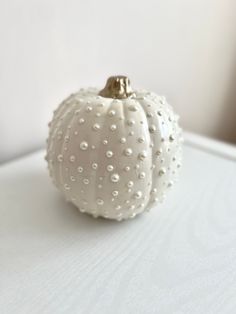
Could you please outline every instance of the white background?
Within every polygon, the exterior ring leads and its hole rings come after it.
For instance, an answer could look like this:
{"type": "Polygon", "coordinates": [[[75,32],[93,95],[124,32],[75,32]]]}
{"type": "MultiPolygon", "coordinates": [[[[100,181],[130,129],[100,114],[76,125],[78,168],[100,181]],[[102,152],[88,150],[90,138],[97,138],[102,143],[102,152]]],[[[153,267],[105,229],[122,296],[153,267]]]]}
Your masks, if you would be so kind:
{"type": "Polygon", "coordinates": [[[125,74],[129,76],[133,86],[149,89],[166,96],[169,101],[180,115],[182,125],[186,128],[211,136],[236,142],[235,114],[236,86],[235,78],[236,58],[236,2],[232,0],[161,0],[129,1],[125,0],[113,1],[104,0],[98,1],[59,0],[55,1],[1,0],[0,5],[0,131],[2,138],[0,148],[0,162],[43,146],[47,135],[47,123],[51,117],[51,113],[61,100],[77,89],[88,85],[103,86],[108,75],[125,74]]]}

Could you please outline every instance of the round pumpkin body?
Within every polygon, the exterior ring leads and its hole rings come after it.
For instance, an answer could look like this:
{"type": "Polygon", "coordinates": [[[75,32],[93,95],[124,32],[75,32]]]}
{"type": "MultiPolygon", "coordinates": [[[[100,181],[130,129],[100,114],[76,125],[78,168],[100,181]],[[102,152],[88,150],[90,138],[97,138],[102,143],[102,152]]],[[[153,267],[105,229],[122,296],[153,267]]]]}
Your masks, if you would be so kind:
{"type": "Polygon", "coordinates": [[[50,175],[54,183],[67,199],[77,206],[81,212],[86,212],[96,217],[100,216],[112,219],[121,220],[134,217],[144,211],[151,208],[155,203],[163,199],[166,191],[176,180],[181,162],[182,149],[181,151],[182,133],[178,123],[178,118],[164,98],[152,93],[143,90],[132,93],[132,97],[117,99],[99,95],[99,90],[90,88],[72,95],[64,101],[55,112],[50,127],[47,150],[47,157],[50,175]]]}

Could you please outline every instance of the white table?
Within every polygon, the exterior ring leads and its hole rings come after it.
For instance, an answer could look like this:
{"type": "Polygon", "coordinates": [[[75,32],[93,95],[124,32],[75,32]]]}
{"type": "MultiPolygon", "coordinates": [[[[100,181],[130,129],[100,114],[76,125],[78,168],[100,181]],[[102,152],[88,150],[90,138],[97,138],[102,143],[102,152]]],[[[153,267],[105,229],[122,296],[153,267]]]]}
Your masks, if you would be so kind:
{"type": "Polygon", "coordinates": [[[179,182],[168,195],[167,200],[149,213],[130,221],[118,223],[100,219],[96,220],[86,215],[82,215],[71,205],[65,202],[59,192],[53,187],[48,176],[42,151],[33,154],[0,167],[0,314],[60,313],[79,314],[113,314],[192,313],[211,314],[236,313],[236,148],[190,134],[186,134],[183,169],[179,182]]]}

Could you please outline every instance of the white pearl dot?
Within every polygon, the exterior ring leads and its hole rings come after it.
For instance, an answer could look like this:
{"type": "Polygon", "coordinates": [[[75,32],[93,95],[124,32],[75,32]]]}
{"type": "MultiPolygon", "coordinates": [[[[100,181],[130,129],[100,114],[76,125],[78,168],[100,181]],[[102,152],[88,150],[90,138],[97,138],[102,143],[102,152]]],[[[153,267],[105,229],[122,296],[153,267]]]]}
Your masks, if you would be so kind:
{"type": "Polygon", "coordinates": [[[145,141],[144,138],[145,137],[139,137],[138,140],[139,143],[143,143],[145,141]]]}
{"type": "Polygon", "coordinates": [[[145,172],[141,172],[139,175],[139,179],[144,179],[145,177],[145,172]]]}
{"type": "Polygon", "coordinates": [[[87,150],[88,148],[88,143],[86,141],[82,141],[80,144],[80,149],[83,150],[87,150]]]}
{"type": "Polygon", "coordinates": [[[129,181],[127,184],[128,189],[129,188],[133,187],[134,184],[133,181],[129,181]]]}
{"type": "Polygon", "coordinates": [[[93,130],[96,131],[98,131],[100,129],[100,125],[96,123],[93,125],[93,130]]]}
{"type": "Polygon", "coordinates": [[[107,140],[103,140],[103,144],[106,145],[108,144],[108,141],[107,140]]]}
{"type": "Polygon", "coordinates": [[[149,118],[153,117],[153,113],[149,112],[147,112],[146,116],[149,118]]]}
{"type": "Polygon", "coordinates": [[[135,200],[136,199],[140,199],[142,196],[142,192],[140,191],[138,191],[134,193],[135,200]]]}
{"type": "Polygon", "coordinates": [[[166,173],[166,169],[165,168],[161,168],[159,171],[159,176],[161,176],[165,174],[166,173]]]}
{"type": "Polygon", "coordinates": [[[70,176],[70,179],[72,182],[76,181],[75,177],[74,176],[70,176]]]}
{"type": "Polygon", "coordinates": [[[124,170],[127,172],[130,171],[130,167],[129,166],[125,166],[124,170]]]}
{"type": "Polygon", "coordinates": [[[65,143],[68,143],[69,141],[69,136],[67,135],[64,137],[65,143]]]}
{"type": "Polygon", "coordinates": [[[110,178],[113,183],[117,183],[118,182],[120,178],[118,174],[114,173],[116,174],[112,174],[110,178]]]}
{"type": "Polygon", "coordinates": [[[128,119],[130,120],[127,120],[127,125],[129,126],[133,126],[135,123],[136,122],[132,119],[128,119]]]}
{"type": "Polygon", "coordinates": [[[82,118],[79,119],[79,124],[82,124],[86,121],[82,118]]]}
{"type": "Polygon", "coordinates": [[[108,165],[107,168],[106,168],[108,172],[109,172],[113,171],[114,167],[112,165],[108,165]]]}
{"type": "Polygon", "coordinates": [[[86,185],[90,184],[89,183],[89,179],[85,179],[87,178],[83,179],[83,183],[86,185]]]}
{"type": "Polygon", "coordinates": [[[125,156],[129,156],[128,157],[132,155],[132,149],[130,148],[128,148],[124,150],[124,151],[125,156]]]}
{"type": "Polygon", "coordinates": [[[126,143],[126,138],[122,137],[121,139],[120,137],[120,143],[122,144],[126,143]]]}
{"type": "Polygon", "coordinates": [[[112,131],[115,131],[117,128],[118,127],[114,124],[113,123],[110,127],[111,132],[112,131]]]}
{"type": "Polygon", "coordinates": [[[103,199],[99,198],[98,198],[96,202],[97,202],[98,205],[103,205],[104,203],[103,199]]]}
{"type": "Polygon", "coordinates": [[[172,135],[169,136],[169,141],[172,142],[175,140],[175,137],[172,135]]]}
{"type": "Polygon", "coordinates": [[[115,190],[115,191],[112,192],[112,194],[114,197],[118,196],[119,192],[115,190]]]}
{"type": "Polygon", "coordinates": [[[115,116],[116,113],[115,110],[110,110],[108,113],[109,116],[111,117],[115,116]]]}
{"type": "Polygon", "coordinates": [[[143,161],[147,156],[147,152],[145,151],[141,151],[143,152],[139,153],[138,158],[143,161]]]}
{"type": "Polygon", "coordinates": [[[131,111],[135,111],[134,112],[138,110],[138,107],[134,105],[131,105],[127,108],[131,111]]]}
{"type": "Polygon", "coordinates": [[[70,190],[70,186],[66,183],[65,185],[64,183],[64,189],[66,190],[70,190]]]}
{"type": "Polygon", "coordinates": [[[151,125],[149,128],[149,132],[152,133],[153,133],[157,130],[156,129],[155,125],[151,125]]]}
{"type": "Polygon", "coordinates": [[[110,158],[113,156],[113,152],[111,151],[107,151],[106,154],[107,157],[110,158]]]}
{"type": "Polygon", "coordinates": [[[95,171],[98,167],[98,164],[96,163],[92,163],[92,167],[95,171]]]}
{"type": "Polygon", "coordinates": [[[157,155],[155,156],[160,156],[162,152],[162,149],[158,149],[160,150],[157,150],[155,154],[157,155]]]}
{"type": "MultiPolygon", "coordinates": [[[[128,209],[131,210],[133,210],[135,207],[135,205],[130,205],[128,209]]],[[[133,214],[129,217],[133,218],[134,217],[133,214]]]]}
{"type": "Polygon", "coordinates": [[[60,154],[57,156],[57,160],[60,162],[64,161],[63,160],[63,156],[64,155],[60,154]]]}
{"type": "Polygon", "coordinates": [[[77,169],[78,172],[81,173],[83,172],[83,167],[79,166],[77,169]]]}
{"type": "Polygon", "coordinates": [[[70,157],[70,161],[73,162],[74,162],[76,158],[74,157],[76,156],[72,155],[70,157]]]}
{"type": "Polygon", "coordinates": [[[86,112],[91,112],[92,111],[92,107],[90,106],[89,106],[86,108],[86,112]]]}

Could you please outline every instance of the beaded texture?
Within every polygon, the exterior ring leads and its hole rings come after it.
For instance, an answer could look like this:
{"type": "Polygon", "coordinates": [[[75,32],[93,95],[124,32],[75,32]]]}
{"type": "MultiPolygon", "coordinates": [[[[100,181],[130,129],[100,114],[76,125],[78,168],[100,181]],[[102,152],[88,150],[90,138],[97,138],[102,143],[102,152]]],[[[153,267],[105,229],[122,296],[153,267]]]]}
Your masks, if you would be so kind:
{"type": "Polygon", "coordinates": [[[164,98],[147,91],[135,91],[133,98],[119,99],[105,98],[98,95],[98,89],[89,88],[72,95],[63,102],[54,113],[50,126],[49,137],[47,143],[47,157],[49,172],[53,182],[69,201],[78,207],[81,212],[89,213],[95,217],[103,217],[120,221],[125,219],[132,218],[141,213],[150,209],[154,204],[163,200],[166,192],[176,180],[181,166],[182,148],[182,131],[178,124],[178,117],[164,98]]]}

